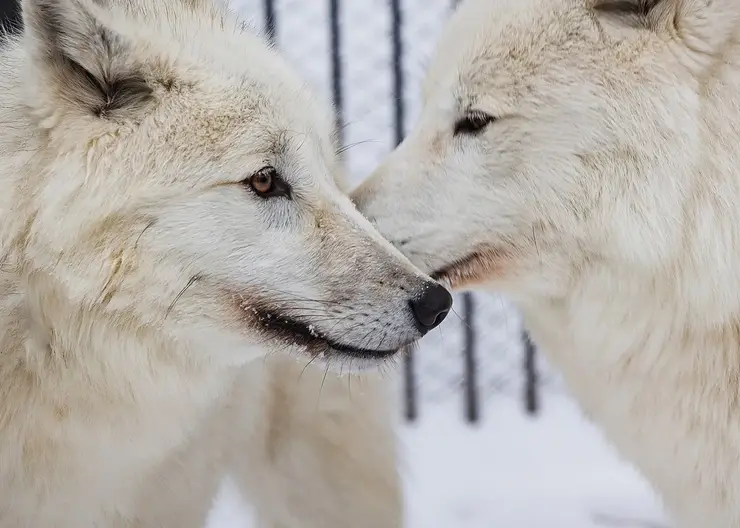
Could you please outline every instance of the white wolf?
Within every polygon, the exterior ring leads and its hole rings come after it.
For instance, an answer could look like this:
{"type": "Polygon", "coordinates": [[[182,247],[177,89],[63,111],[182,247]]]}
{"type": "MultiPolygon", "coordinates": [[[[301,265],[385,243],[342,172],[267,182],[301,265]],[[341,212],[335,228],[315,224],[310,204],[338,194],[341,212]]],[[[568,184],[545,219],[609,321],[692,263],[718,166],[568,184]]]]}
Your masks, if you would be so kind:
{"type": "Polygon", "coordinates": [[[0,53],[0,253],[0,525],[4,527],[201,527],[222,474],[230,469],[252,501],[264,526],[329,528],[399,526],[402,514],[392,419],[382,382],[371,376],[352,387],[330,374],[320,395],[324,369],[303,371],[291,357],[320,358],[347,368],[378,365],[443,320],[451,301],[448,291],[418,271],[368,224],[333,180],[342,173],[332,140],[332,116],[272,50],[244,30],[232,14],[210,0],[23,0],[25,33],[0,53]]]}
{"type": "Polygon", "coordinates": [[[353,196],[359,208],[414,264],[459,288],[483,284],[504,292],[516,301],[537,341],[562,371],[574,395],[625,457],[634,462],[658,489],[676,520],[684,527],[740,527],[740,45],[740,2],[733,0],[467,0],[456,13],[441,42],[425,83],[423,114],[406,140],[353,196]]]}

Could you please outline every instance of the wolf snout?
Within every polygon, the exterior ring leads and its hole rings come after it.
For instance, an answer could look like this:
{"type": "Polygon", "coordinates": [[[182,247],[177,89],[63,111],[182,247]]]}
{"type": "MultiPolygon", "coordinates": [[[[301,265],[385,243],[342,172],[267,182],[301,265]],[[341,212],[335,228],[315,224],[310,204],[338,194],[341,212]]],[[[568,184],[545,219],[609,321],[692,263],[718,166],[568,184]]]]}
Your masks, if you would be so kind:
{"type": "Polygon", "coordinates": [[[421,294],[409,301],[409,306],[414,317],[414,321],[418,330],[422,335],[441,324],[448,314],[451,308],[453,300],[449,291],[439,284],[435,282],[425,284],[421,294]]]}

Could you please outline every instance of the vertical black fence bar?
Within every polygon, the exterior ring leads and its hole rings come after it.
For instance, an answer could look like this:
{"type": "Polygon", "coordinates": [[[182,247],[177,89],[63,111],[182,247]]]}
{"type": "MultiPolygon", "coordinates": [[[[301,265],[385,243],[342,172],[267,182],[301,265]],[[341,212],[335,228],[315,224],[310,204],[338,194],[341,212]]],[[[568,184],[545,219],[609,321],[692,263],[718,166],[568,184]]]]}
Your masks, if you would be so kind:
{"type": "MultiPolygon", "coordinates": [[[[403,49],[402,30],[403,24],[401,0],[390,0],[391,22],[392,70],[392,84],[394,135],[394,142],[397,146],[402,142],[405,134],[405,109],[404,92],[403,49]]],[[[418,417],[417,381],[414,362],[416,345],[407,346],[404,355],[404,413],[407,420],[413,423],[418,417]]]]}
{"type": "Polygon", "coordinates": [[[277,34],[276,35],[277,28],[275,4],[275,0],[264,0],[263,6],[264,14],[264,22],[266,37],[271,44],[276,44],[277,34]]]}
{"type": "Polygon", "coordinates": [[[405,133],[405,107],[404,92],[403,51],[402,28],[403,24],[401,0],[390,0],[391,12],[391,28],[392,50],[394,117],[394,141],[396,145],[400,144],[403,140],[405,133]]]}
{"type": "Polygon", "coordinates": [[[343,136],[343,101],[342,78],[341,41],[340,8],[340,0],[329,0],[330,32],[331,60],[331,81],[333,100],[336,116],[336,131],[339,143],[342,144],[343,136]]]}
{"type": "Polygon", "coordinates": [[[465,413],[466,420],[470,423],[478,423],[480,419],[480,409],[477,376],[476,351],[477,339],[477,332],[475,324],[475,306],[474,297],[467,292],[462,295],[463,310],[464,334],[463,355],[464,363],[465,413]]]}
{"type": "Polygon", "coordinates": [[[536,363],[536,348],[529,334],[526,330],[522,330],[522,340],[524,348],[525,392],[524,390],[525,408],[527,414],[534,416],[539,412],[539,386],[538,388],[539,378],[536,363]]]}

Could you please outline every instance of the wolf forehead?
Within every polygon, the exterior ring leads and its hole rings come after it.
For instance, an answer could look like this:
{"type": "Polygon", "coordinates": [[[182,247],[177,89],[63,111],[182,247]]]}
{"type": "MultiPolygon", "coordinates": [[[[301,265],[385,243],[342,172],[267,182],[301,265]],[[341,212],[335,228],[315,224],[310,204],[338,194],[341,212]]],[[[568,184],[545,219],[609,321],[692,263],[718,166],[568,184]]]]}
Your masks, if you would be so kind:
{"type": "Polygon", "coordinates": [[[615,43],[601,28],[594,14],[593,4],[597,0],[557,0],[553,1],[531,0],[499,0],[488,2],[469,0],[454,15],[441,37],[423,88],[424,97],[428,98],[433,94],[451,90],[462,102],[476,97],[475,89],[495,90],[498,98],[521,97],[532,87],[528,85],[540,73],[546,70],[556,75],[558,66],[566,61],[571,74],[589,65],[578,61],[589,61],[597,50],[604,50],[615,43]]]}
{"type": "MultiPolygon", "coordinates": [[[[151,124],[164,132],[163,140],[169,139],[186,141],[190,149],[208,149],[208,153],[214,157],[233,155],[253,155],[262,153],[275,157],[291,152],[291,141],[296,143],[295,147],[307,142],[319,145],[322,151],[335,148],[331,116],[303,85],[298,85],[286,92],[285,85],[292,84],[292,79],[261,79],[248,69],[235,75],[220,79],[212,77],[193,82],[170,96],[164,95],[162,99],[162,113],[168,117],[166,122],[155,121],[151,124]],[[238,151],[232,150],[238,145],[238,151]]],[[[188,73],[183,72],[182,79],[188,73]]]]}

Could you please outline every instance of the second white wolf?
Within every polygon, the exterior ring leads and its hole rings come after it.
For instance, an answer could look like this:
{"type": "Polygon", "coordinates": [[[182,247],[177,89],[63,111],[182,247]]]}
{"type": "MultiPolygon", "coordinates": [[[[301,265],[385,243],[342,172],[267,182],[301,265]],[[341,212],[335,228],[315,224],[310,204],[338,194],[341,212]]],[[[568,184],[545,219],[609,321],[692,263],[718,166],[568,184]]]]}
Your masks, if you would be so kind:
{"type": "Polygon", "coordinates": [[[501,290],[518,303],[537,342],[562,371],[572,393],[625,457],[634,462],[660,493],[680,526],[694,528],[740,528],[740,1],[729,0],[469,0],[462,5],[443,38],[425,84],[425,104],[419,122],[404,143],[354,196],[359,206],[378,228],[420,267],[459,288],[483,285],[501,290]]]}

